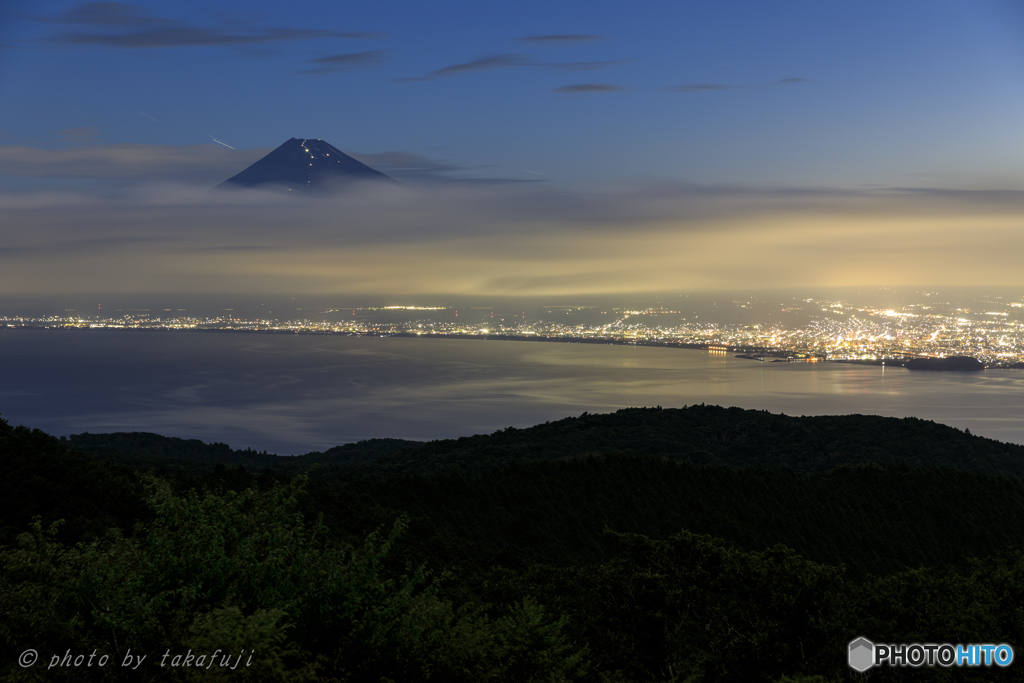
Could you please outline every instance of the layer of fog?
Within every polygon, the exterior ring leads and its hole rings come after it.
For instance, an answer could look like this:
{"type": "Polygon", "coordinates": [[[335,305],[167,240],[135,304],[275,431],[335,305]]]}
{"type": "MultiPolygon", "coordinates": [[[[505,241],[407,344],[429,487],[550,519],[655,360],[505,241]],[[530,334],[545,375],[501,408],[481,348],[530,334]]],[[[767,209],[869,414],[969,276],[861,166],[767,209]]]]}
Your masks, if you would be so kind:
{"type": "Polygon", "coordinates": [[[6,294],[73,292],[253,292],[493,295],[600,294],[659,290],[926,284],[941,286],[1022,284],[1019,264],[1024,254],[1024,197],[1016,193],[927,192],[907,190],[839,191],[705,187],[679,184],[637,184],[584,192],[508,184],[435,183],[394,187],[361,184],[333,197],[294,192],[220,191],[183,185],[150,184],[105,194],[47,191],[0,194],[0,290],[6,294]]]}

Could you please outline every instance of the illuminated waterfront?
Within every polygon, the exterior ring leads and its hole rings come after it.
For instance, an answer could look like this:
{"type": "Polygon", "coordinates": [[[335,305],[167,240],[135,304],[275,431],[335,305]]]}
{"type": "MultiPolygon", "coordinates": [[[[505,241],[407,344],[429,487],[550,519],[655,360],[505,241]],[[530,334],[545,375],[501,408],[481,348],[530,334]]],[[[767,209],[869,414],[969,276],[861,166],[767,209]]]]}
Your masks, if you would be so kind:
{"type": "MultiPolygon", "coordinates": [[[[930,300],[927,294],[919,302],[893,307],[868,306],[858,302],[805,299],[777,305],[778,314],[792,321],[756,322],[726,322],[662,306],[632,309],[595,306],[547,306],[535,313],[498,313],[491,307],[461,308],[449,306],[385,306],[323,309],[287,317],[245,317],[227,308],[218,315],[193,316],[183,309],[143,309],[81,315],[76,310],[47,316],[0,318],[0,325],[118,329],[219,330],[374,335],[455,336],[497,336],[513,338],[693,346],[795,359],[824,360],[899,361],[916,357],[973,356],[992,368],[1024,365],[1024,303],[996,298],[978,301],[968,307],[930,300]]],[[[736,299],[721,308],[730,314],[757,306],[753,301],[736,299]]]]}

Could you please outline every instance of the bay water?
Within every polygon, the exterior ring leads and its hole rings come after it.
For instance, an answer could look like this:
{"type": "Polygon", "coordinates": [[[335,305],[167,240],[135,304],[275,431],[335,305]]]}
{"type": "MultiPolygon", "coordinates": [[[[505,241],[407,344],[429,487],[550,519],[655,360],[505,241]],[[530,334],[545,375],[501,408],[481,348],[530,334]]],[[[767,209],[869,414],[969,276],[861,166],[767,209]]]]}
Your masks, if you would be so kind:
{"type": "Polygon", "coordinates": [[[1024,370],[994,370],[972,373],[927,372],[840,363],[761,363],[721,352],[606,344],[260,333],[0,328],[0,417],[59,436],[84,432],[144,431],[282,454],[299,454],[376,436],[426,440],[492,432],[510,426],[521,428],[582,413],[611,412],[624,407],[674,407],[702,403],[782,412],[788,415],[865,414],[930,419],[1002,441],[1024,443],[1024,370]]]}

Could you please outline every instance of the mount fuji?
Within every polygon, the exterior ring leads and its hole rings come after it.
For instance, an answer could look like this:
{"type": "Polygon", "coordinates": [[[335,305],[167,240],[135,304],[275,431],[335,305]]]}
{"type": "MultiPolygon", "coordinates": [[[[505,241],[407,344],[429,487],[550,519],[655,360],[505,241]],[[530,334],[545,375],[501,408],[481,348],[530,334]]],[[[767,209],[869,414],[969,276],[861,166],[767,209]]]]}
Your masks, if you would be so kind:
{"type": "Polygon", "coordinates": [[[275,186],[281,189],[308,191],[328,191],[341,188],[355,181],[380,181],[388,183],[397,183],[393,179],[347,155],[323,140],[291,138],[262,158],[239,173],[220,184],[218,188],[275,186]]]}

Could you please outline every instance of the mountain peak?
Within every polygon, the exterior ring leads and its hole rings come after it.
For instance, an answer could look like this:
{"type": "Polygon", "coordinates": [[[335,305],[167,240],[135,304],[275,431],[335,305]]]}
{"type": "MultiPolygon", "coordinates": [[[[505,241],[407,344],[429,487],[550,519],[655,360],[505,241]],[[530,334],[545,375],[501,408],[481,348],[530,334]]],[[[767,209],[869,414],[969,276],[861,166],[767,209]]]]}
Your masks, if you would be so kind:
{"type": "Polygon", "coordinates": [[[220,184],[219,188],[242,187],[277,186],[283,189],[308,191],[333,189],[356,180],[374,180],[395,183],[391,178],[345,154],[322,139],[301,138],[291,138],[252,165],[220,184]]]}

